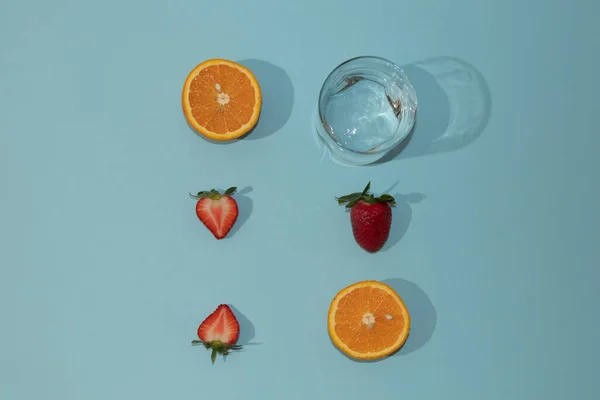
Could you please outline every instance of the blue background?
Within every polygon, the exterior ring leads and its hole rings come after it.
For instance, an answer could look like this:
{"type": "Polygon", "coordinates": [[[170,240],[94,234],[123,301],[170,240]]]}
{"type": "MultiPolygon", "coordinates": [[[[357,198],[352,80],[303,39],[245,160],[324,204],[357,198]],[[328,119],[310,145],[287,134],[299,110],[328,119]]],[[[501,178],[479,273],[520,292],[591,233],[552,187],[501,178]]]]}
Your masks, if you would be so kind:
{"type": "Polygon", "coordinates": [[[597,399],[600,211],[598,114],[600,29],[596,22],[600,7],[595,1],[490,0],[418,1],[189,1],[3,1],[0,16],[0,242],[0,399],[367,399],[597,399]],[[311,122],[320,86],[329,72],[342,61],[358,55],[381,55],[403,66],[415,85],[421,105],[412,139],[399,155],[379,165],[351,168],[334,164],[315,143],[311,122]],[[263,115],[258,128],[247,139],[224,145],[210,143],[191,131],[182,114],[179,95],[186,75],[197,63],[216,56],[242,62],[254,70],[264,90],[263,115]],[[326,331],[326,312],[332,297],[345,286],[362,279],[387,280],[405,298],[413,317],[413,331],[403,351],[376,364],[352,362],[332,347],[326,331]],[[362,189],[369,179],[376,194],[388,191],[399,198],[389,243],[381,253],[367,254],[353,242],[348,215],[333,197],[362,189]],[[221,302],[232,304],[240,315],[245,351],[211,365],[208,352],[190,345],[199,323],[221,302]],[[231,238],[217,242],[197,219],[189,192],[239,186],[240,219],[231,238]]]}

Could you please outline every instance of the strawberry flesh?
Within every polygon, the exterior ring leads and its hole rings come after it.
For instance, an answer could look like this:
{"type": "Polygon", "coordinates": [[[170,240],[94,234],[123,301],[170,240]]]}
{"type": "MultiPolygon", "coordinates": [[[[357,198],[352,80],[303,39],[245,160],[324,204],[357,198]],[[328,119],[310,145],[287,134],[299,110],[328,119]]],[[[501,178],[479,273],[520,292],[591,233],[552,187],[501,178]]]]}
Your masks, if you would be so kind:
{"type": "Polygon", "coordinates": [[[387,241],[389,236],[392,220],[392,213],[391,206],[397,205],[395,200],[390,194],[384,194],[378,197],[369,193],[370,185],[370,181],[362,192],[354,193],[337,198],[338,204],[350,209],[350,213],[352,229],[355,240],[360,247],[369,252],[373,253],[379,251],[387,241]]]}
{"type": "Polygon", "coordinates": [[[209,315],[198,327],[197,334],[200,341],[192,341],[192,344],[203,344],[206,349],[212,349],[211,360],[214,365],[217,354],[228,355],[231,350],[240,350],[241,346],[236,345],[239,338],[240,330],[239,324],[234,314],[229,306],[225,304],[220,304],[214,312],[209,315]]]}
{"type": "Polygon", "coordinates": [[[199,327],[197,332],[199,339],[206,343],[215,342],[220,342],[227,345],[234,345],[239,338],[240,330],[238,321],[228,305],[222,304],[217,307],[217,309],[206,318],[199,327]]]}
{"type": "Polygon", "coordinates": [[[360,200],[351,210],[350,215],[353,234],[357,243],[365,250],[372,253],[379,251],[387,241],[390,231],[392,219],[392,214],[391,207],[386,203],[378,203],[370,204],[360,200]]]}
{"type": "Polygon", "coordinates": [[[237,220],[239,212],[237,202],[230,196],[235,192],[236,188],[234,187],[229,189],[223,194],[215,190],[200,192],[193,198],[198,200],[196,204],[196,213],[198,217],[214,236],[218,240],[225,238],[237,220]]]}

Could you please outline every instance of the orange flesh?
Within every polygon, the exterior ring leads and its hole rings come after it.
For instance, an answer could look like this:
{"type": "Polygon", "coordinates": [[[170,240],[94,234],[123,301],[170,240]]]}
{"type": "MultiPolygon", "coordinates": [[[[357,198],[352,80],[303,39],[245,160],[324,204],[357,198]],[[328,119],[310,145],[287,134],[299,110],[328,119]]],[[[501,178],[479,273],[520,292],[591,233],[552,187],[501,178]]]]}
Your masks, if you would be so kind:
{"type": "Polygon", "coordinates": [[[400,304],[387,292],[378,288],[363,287],[353,290],[340,300],[335,316],[335,333],[342,342],[352,350],[361,353],[367,353],[378,352],[389,348],[394,345],[405,329],[405,324],[403,316],[404,311],[400,304]],[[370,329],[363,319],[366,315],[368,319],[371,313],[375,321],[370,329]]]}
{"type": "Polygon", "coordinates": [[[255,102],[255,90],[249,78],[241,71],[227,65],[212,65],[202,69],[199,73],[191,82],[188,96],[192,115],[199,125],[214,133],[221,134],[235,131],[250,122],[253,115],[255,102]]]}

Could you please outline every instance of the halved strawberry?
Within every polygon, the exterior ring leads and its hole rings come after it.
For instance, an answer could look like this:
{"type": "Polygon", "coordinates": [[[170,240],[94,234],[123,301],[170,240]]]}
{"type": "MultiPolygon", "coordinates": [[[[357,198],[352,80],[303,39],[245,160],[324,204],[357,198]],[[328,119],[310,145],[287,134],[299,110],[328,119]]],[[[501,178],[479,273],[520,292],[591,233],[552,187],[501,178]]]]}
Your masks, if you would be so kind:
{"type": "Polygon", "coordinates": [[[214,312],[209,315],[199,326],[197,333],[200,340],[191,341],[193,345],[203,344],[206,349],[212,349],[211,360],[214,365],[217,354],[228,355],[231,350],[240,350],[242,347],[236,344],[239,338],[240,330],[239,324],[234,314],[229,306],[225,304],[220,304],[214,312]]]}
{"type": "Polygon", "coordinates": [[[214,189],[207,191],[202,191],[195,195],[189,195],[193,198],[198,200],[196,206],[196,215],[218,240],[223,239],[228,233],[236,222],[238,215],[238,206],[236,201],[231,197],[236,191],[236,187],[231,187],[222,194],[218,191],[214,189]]]}

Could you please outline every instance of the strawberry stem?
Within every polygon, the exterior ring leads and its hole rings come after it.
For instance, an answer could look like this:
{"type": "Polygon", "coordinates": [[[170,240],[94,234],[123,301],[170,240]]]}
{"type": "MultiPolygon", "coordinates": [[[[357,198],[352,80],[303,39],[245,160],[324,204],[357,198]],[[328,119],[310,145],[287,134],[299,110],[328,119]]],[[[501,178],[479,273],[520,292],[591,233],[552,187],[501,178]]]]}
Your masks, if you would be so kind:
{"type": "Polygon", "coordinates": [[[395,206],[396,204],[394,197],[388,194],[384,194],[376,198],[373,194],[369,193],[371,182],[369,181],[365,188],[364,188],[362,192],[357,192],[335,198],[340,206],[345,204],[345,208],[351,208],[359,202],[361,201],[365,202],[369,204],[382,203],[387,203],[391,206],[395,206]]]}
{"type": "Polygon", "coordinates": [[[230,196],[234,194],[237,190],[237,187],[229,187],[223,194],[217,190],[216,189],[212,189],[209,191],[201,191],[196,194],[197,195],[190,194],[192,193],[189,194],[192,199],[199,200],[203,198],[208,198],[213,200],[217,200],[225,196],[230,196]]]}
{"type": "Polygon", "coordinates": [[[214,364],[216,360],[217,355],[217,351],[214,347],[212,350],[211,356],[211,360],[212,364],[214,364]]]}
{"type": "Polygon", "coordinates": [[[232,350],[241,350],[243,346],[234,344],[228,345],[220,341],[205,342],[198,340],[192,340],[192,346],[203,345],[207,350],[211,350],[211,361],[213,365],[216,360],[218,354],[225,356],[230,354],[232,350]]]}

